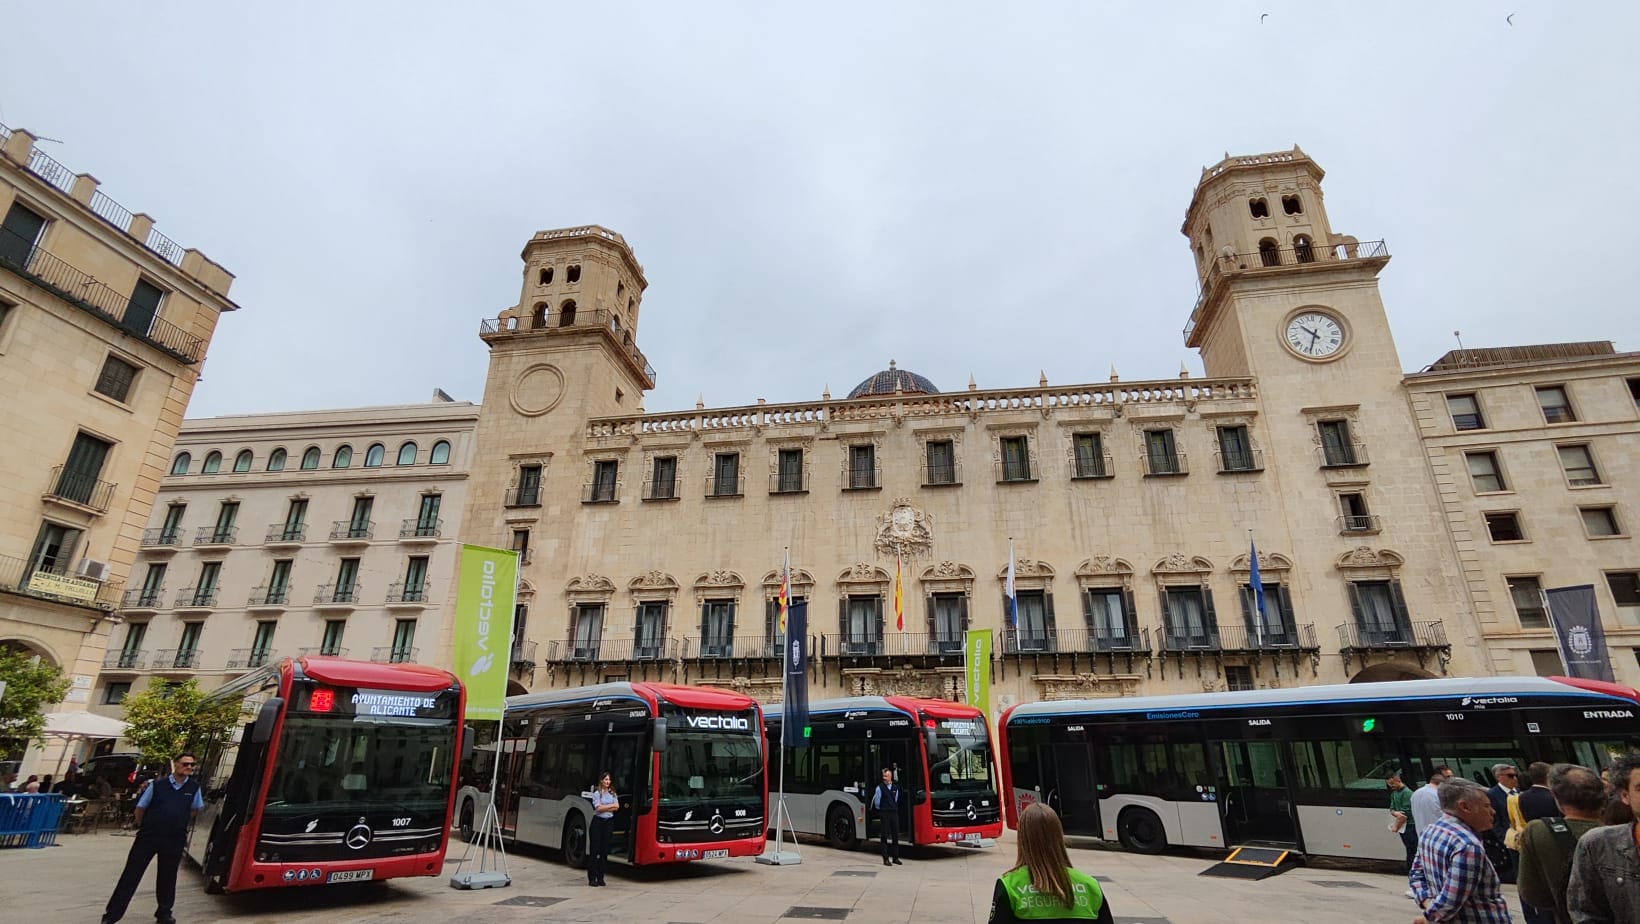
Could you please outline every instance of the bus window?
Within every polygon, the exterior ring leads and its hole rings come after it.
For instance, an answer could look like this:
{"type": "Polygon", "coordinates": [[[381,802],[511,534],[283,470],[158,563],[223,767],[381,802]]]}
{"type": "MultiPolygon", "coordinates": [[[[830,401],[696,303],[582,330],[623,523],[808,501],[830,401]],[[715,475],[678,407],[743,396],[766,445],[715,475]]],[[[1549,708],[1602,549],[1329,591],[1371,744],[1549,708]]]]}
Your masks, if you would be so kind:
{"type": "Polygon", "coordinates": [[[1625,740],[1594,741],[1578,740],[1571,743],[1574,756],[1571,762],[1599,771],[1604,769],[1619,757],[1640,749],[1633,739],[1625,740]]]}
{"type": "Polygon", "coordinates": [[[1452,769],[1454,776],[1467,779],[1489,788],[1495,781],[1490,770],[1494,765],[1502,763],[1521,766],[1522,758],[1517,744],[1512,741],[1446,741],[1431,739],[1423,743],[1426,766],[1430,768],[1443,764],[1452,769]]]}
{"type": "Polygon", "coordinates": [[[1299,802],[1318,804],[1339,804],[1375,807],[1385,804],[1386,780],[1390,773],[1400,771],[1401,763],[1394,740],[1375,737],[1359,737],[1350,739],[1300,740],[1292,743],[1293,763],[1299,802]]]}
{"type": "Polygon", "coordinates": [[[1199,799],[1195,786],[1214,783],[1208,770],[1205,747],[1198,741],[1172,743],[1169,736],[1165,732],[1140,735],[1115,734],[1109,738],[1108,757],[1111,768],[1108,789],[1100,794],[1106,796],[1120,793],[1154,795],[1165,799],[1188,800],[1199,799]]]}

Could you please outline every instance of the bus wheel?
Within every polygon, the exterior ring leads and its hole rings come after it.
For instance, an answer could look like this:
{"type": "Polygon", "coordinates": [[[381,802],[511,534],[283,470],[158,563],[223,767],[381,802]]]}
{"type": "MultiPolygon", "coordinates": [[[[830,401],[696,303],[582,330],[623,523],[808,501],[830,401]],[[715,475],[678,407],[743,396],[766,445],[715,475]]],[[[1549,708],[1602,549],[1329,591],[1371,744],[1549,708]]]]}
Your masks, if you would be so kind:
{"type": "Polygon", "coordinates": [[[1129,807],[1121,812],[1117,823],[1119,841],[1126,850],[1139,854],[1154,855],[1162,853],[1167,847],[1166,833],[1161,821],[1153,812],[1145,808],[1129,807]]]}
{"type": "Polygon", "coordinates": [[[587,834],[584,819],[578,814],[572,814],[565,824],[562,843],[562,852],[566,864],[577,869],[584,868],[587,857],[587,834]]]}
{"type": "Polygon", "coordinates": [[[857,842],[856,831],[853,813],[843,804],[835,804],[828,810],[826,830],[828,842],[833,846],[840,849],[851,850],[855,848],[857,842]]]}
{"type": "Polygon", "coordinates": [[[474,818],[474,808],[471,801],[465,801],[461,810],[459,820],[459,832],[462,839],[470,844],[475,839],[474,818]]]}

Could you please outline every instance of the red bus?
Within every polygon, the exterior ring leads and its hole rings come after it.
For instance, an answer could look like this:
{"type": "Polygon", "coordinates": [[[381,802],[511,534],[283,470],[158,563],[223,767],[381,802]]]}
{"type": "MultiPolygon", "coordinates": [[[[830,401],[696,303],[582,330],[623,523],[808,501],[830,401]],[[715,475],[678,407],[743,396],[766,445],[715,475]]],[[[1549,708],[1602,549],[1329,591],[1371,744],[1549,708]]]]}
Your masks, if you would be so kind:
{"type": "MultiPolygon", "coordinates": [[[[901,800],[900,830],[915,844],[973,843],[996,838],[1002,831],[1001,801],[987,723],[981,711],[964,704],[941,700],[867,696],[818,701],[810,704],[808,747],[785,749],[785,807],[797,832],[825,836],[835,847],[852,848],[860,840],[877,835],[877,818],[866,809],[884,768],[892,769],[909,799],[901,800]]],[[[771,710],[765,724],[768,747],[777,754],[784,715],[771,710]]]]}
{"type": "MultiPolygon", "coordinates": [[[[585,864],[591,813],[589,794],[600,774],[609,771],[619,799],[610,852],[611,859],[636,866],[756,855],[764,851],[767,796],[761,710],[751,697],[719,689],[641,682],[618,682],[510,697],[506,705],[497,809],[503,837],[562,850],[565,861],[576,868],[585,864]]],[[[458,799],[458,823],[464,837],[472,839],[475,821],[482,819],[496,750],[494,742],[478,746],[458,799]]]]}
{"type": "Polygon", "coordinates": [[[385,664],[311,656],[272,664],[238,678],[212,693],[211,701],[242,701],[249,722],[201,748],[199,776],[206,805],[190,835],[188,853],[202,868],[207,893],[438,875],[443,865],[463,739],[464,690],[455,676],[441,669],[412,664],[385,664]]]}

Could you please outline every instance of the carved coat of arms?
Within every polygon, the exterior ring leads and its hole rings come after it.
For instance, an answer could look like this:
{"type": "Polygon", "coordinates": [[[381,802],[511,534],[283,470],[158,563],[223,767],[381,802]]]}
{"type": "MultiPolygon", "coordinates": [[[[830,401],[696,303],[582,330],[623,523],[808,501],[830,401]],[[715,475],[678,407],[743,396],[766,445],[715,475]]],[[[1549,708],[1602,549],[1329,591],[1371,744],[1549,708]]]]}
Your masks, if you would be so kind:
{"type": "Polygon", "coordinates": [[[875,543],[876,550],[886,556],[901,555],[906,556],[931,553],[932,547],[931,516],[913,507],[908,498],[897,498],[892,508],[877,517],[878,528],[875,543]]]}

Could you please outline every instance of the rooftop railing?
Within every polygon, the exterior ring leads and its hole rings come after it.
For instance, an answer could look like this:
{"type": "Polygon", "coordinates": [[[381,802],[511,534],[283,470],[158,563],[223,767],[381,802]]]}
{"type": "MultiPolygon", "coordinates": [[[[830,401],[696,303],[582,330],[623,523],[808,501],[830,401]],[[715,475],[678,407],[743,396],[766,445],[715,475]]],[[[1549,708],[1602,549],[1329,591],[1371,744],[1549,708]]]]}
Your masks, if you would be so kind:
{"type": "Polygon", "coordinates": [[[651,385],[656,382],[656,372],[645,356],[631,341],[630,332],[619,326],[619,316],[612,310],[579,308],[571,312],[564,312],[532,318],[486,318],[481,320],[480,338],[497,338],[553,330],[582,330],[601,328],[615,347],[625,354],[636,367],[642,370],[651,385]]]}
{"type": "Polygon", "coordinates": [[[1298,246],[1267,248],[1246,253],[1215,255],[1204,276],[1196,302],[1182,336],[1188,343],[1202,317],[1202,312],[1223,279],[1244,272],[1306,265],[1331,264],[1387,259],[1389,255],[1385,240],[1369,241],[1346,240],[1333,244],[1317,241],[1298,246]]]}

